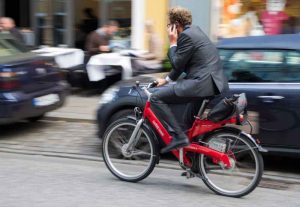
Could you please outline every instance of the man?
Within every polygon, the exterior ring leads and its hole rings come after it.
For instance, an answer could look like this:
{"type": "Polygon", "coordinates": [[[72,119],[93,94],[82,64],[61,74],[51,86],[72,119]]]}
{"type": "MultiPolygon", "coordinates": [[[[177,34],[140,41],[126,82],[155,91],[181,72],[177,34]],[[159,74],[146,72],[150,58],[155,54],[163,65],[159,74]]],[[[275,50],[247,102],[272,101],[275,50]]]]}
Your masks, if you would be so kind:
{"type": "Polygon", "coordinates": [[[16,39],[22,43],[24,43],[24,40],[22,35],[20,31],[15,27],[15,23],[13,19],[8,17],[1,17],[0,20],[0,27],[2,32],[6,32],[9,33],[16,39]]]}
{"type": "Polygon", "coordinates": [[[119,27],[117,22],[115,21],[109,21],[108,24],[107,24],[100,28],[90,33],[87,38],[86,45],[86,52],[87,50],[90,56],[97,54],[111,51],[109,46],[109,42],[112,37],[112,35],[118,31],[119,27]]]}
{"type": "Polygon", "coordinates": [[[173,69],[165,79],[158,79],[158,86],[162,86],[168,83],[175,81],[184,73],[186,74],[185,78],[177,81],[177,83],[168,85],[153,93],[150,100],[152,105],[152,108],[157,115],[169,124],[174,131],[170,133],[173,135],[172,142],[167,146],[161,150],[161,153],[165,153],[177,148],[183,147],[189,145],[189,140],[176,121],[175,118],[167,104],[190,103],[191,101],[198,110],[200,101],[207,97],[212,97],[221,93],[228,88],[228,83],[223,73],[222,66],[217,49],[214,45],[198,26],[191,26],[192,20],[191,12],[186,9],[180,7],[176,7],[169,10],[168,16],[169,20],[168,29],[168,34],[171,46],[168,52],[168,56],[173,69]]]}

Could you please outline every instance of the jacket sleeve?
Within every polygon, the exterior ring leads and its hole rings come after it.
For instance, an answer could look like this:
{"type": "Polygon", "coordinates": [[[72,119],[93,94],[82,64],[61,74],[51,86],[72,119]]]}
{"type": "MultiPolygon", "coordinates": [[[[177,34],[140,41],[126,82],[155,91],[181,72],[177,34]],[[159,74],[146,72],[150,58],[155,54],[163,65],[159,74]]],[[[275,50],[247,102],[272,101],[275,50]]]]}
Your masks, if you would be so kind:
{"type": "Polygon", "coordinates": [[[187,35],[183,33],[179,37],[176,48],[175,46],[170,48],[168,52],[168,57],[172,66],[172,69],[168,76],[171,80],[176,81],[177,79],[185,69],[186,65],[193,53],[194,45],[191,38],[187,35]]]}
{"type": "Polygon", "coordinates": [[[96,38],[94,33],[92,33],[88,35],[85,47],[86,51],[90,52],[89,53],[94,55],[95,54],[99,53],[99,49],[98,44],[94,41],[96,41],[96,38]]]}

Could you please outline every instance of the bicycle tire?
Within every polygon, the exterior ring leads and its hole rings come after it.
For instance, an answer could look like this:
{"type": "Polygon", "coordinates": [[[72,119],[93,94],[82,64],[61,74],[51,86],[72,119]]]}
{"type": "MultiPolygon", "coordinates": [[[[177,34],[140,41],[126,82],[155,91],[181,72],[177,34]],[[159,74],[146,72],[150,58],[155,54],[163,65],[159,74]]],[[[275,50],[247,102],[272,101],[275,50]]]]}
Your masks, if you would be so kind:
{"type": "MultiPolygon", "coordinates": [[[[157,162],[158,156],[158,152],[157,145],[153,137],[153,133],[146,127],[143,124],[141,127],[142,132],[138,142],[147,141],[149,147],[150,153],[145,152],[144,156],[149,155],[149,163],[147,164],[133,156],[131,157],[127,157],[122,154],[122,151],[116,156],[120,157],[116,160],[109,154],[109,148],[112,149],[111,143],[109,142],[113,139],[113,133],[119,128],[123,134],[122,135],[117,131],[116,137],[122,137],[123,140],[129,138],[133,130],[136,125],[136,121],[128,118],[124,118],[114,122],[108,126],[107,130],[105,131],[102,146],[102,151],[103,159],[107,167],[112,174],[118,178],[123,181],[132,182],[137,182],[146,178],[153,170],[157,162]],[[146,164],[146,168],[139,173],[135,174],[129,174],[126,170],[133,168],[142,168],[146,164]],[[127,125],[128,129],[125,129],[127,125]]],[[[127,143],[125,142],[120,144],[123,146],[121,148],[127,143]]]]}
{"type": "Polygon", "coordinates": [[[224,137],[236,138],[240,141],[246,145],[244,150],[242,145],[235,143],[236,147],[239,151],[234,152],[233,149],[227,151],[233,165],[234,163],[234,168],[228,169],[218,168],[219,163],[215,164],[213,160],[207,156],[203,155],[204,154],[199,155],[199,170],[202,176],[203,181],[209,189],[220,195],[231,197],[241,197],[246,195],[252,192],[258,185],[262,177],[264,165],[262,156],[254,144],[245,135],[232,132],[220,132],[213,134],[203,140],[204,142],[208,143],[214,139],[224,139],[224,137]],[[252,180],[250,174],[253,170],[244,168],[251,166],[251,162],[249,165],[249,160],[251,156],[254,161],[255,171],[252,180]],[[247,182],[250,178],[250,183],[243,188],[237,190],[233,189],[234,184],[241,185],[247,182]],[[248,158],[248,163],[242,163],[236,159],[247,160],[248,158]],[[228,184],[228,189],[218,186],[224,183],[224,185],[228,184]],[[249,152],[248,156],[245,154],[249,152]],[[210,167],[212,170],[208,171],[210,167]],[[242,176],[245,176],[244,180],[242,176]],[[214,178],[217,181],[213,181],[214,178]],[[208,175],[211,173],[213,175],[208,175]],[[230,177],[235,178],[231,179],[230,177]],[[232,175],[228,174],[232,173],[232,175]]]}

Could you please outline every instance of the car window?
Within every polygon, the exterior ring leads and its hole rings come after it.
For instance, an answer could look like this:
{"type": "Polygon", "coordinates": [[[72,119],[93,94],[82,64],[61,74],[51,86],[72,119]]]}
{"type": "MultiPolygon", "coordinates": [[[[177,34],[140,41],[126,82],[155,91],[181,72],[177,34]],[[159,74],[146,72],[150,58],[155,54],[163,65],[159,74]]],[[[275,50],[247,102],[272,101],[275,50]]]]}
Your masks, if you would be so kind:
{"type": "Polygon", "coordinates": [[[0,58],[3,57],[16,55],[25,52],[27,52],[26,48],[22,46],[23,45],[17,43],[15,40],[11,39],[0,39],[0,58]]]}
{"type": "Polygon", "coordinates": [[[284,78],[286,82],[300,82],[300,53],[295,51],[296,52],[293,52],[289,51],[291,52],[286,52],[286,66],[283,72],[284,72],[284,74],[283,78],[284,78]]]}
{"type": "Polygon", "coordinates": [[[221,50],[220,53],[221,59],[223,60],[224,70],[227,77],[230,82],[293,82],[299,80],[300,57],[298,52],[287,51],[281,50],[221,50]]]}

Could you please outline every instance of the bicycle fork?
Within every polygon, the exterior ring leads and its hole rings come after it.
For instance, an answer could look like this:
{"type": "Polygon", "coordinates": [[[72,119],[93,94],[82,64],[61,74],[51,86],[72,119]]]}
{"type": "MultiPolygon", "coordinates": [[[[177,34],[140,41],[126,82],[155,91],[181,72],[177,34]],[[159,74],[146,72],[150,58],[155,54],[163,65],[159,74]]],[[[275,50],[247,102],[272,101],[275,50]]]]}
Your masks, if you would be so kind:
{"type": "Polygon", "coordinates": [[[127,147],[125,149],[126,152],[133,150],[132,149],[137,143],[138,142],[141,135],[142,131],[140,130],[143,123],[144,123],[144,119],[143,118],[138,121],[136,126],[127,144],[127,147]]]}

